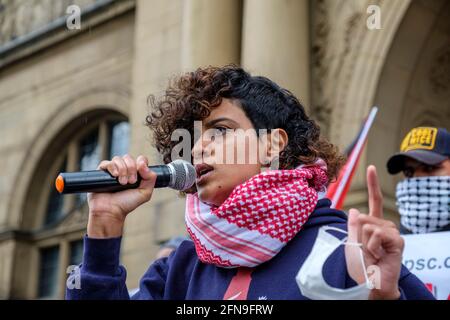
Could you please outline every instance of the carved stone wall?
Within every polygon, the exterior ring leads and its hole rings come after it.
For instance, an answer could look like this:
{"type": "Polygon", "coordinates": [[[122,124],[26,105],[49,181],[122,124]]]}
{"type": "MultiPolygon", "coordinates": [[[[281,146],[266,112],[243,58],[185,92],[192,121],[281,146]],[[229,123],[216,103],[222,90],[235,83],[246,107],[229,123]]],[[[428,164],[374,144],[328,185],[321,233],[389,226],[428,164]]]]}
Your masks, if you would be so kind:
{"type": "Polygon", "coordinates": [[[69,5],[77,5],[82,9],[102,0],[0,0],[0,46],[12,40],[43,27],[58,18],[66,15],[66,10],[69,5]]]}
{"type": "Polygon", "coordinates": [[[450,2],[442,0],[432,1],[413,1],[406,12],[387,55],[379,79],[378,87],[375,94],[374,103],[380,106],[380,111],[371,133],[367,147],[367,161],[378,166],[381,184],[386,197],[386,207],[395,210],[395,185],[402,178],[401,174],[394,176],[388,175],[385,169],[386,160],[392,154],[398,151],[402,139],[412,127],[421,126],[436,126],[450,128],[449,54],[450,50],[450,2]]]}
{"type": "MultiPolygon", "coordinates": [[[[79,227],[86,224],[86,214],[69,216],[59,228],[49,231],[48,238],[38,240],[40,244],[22,238],[24,233],[29,231],[25,226],[32,217],[38,215],[37,211],[38,203],[45,203],[46,199],[35,197],[36,206],[33,205],[29,190],[32,185],[31,180],[44,163],[52,162],[51,158],[56,159],[62,150],[55,148],[53,152],[46,152],[56,137],[61,136],[73,125],[73,120],[89,112],[100,108],[117,111],[123,114],[129,114],[132,71],[134,52],[134,11],[127,10],[106,19],[87,30],[89,23],[82,23],[82,31],[75,36],[69,36],[51,45],[42,46],[40,50],[0,67],[0,151],[1,155],[0,166],[4,169],[0,175],[0,258],[0,298],[36,298],[37,280],[39,276],[38,246],[55,245],[61,240],[61,247],[73,240],[81,239],[84,231],[79,227]],[[31,205],[29,210],[24,210],[26,202],[31,205]],[[6,182],[14,180],[14,184],[6,182]],[[46,243],[40,241],[54,241],[46,243]]],[[[56,3],[60,1],[37,1],[26,0],[20,1],[25,6],[35,3],[56,3]]],[[[2,1],[4,16],[6,9],[13,10],[5,4],[18,5],[18,1],[2,1]]],[[[43,26],[59,14],[55,13],[40,20],[43,26]]],[[[108,10],[117,9],[117,5],[127,2],[122,0],[112,5],[108,10]]],[[[92,15],[93,19],[105,14],[107,10],[92,15]]],[[[23,28],[20,34],[27,33],[31,29],[23,28]]],[[[14,13],[5,14],[13,21],[14,13]]],[[[90,6],[92,2],[85,1],[85,6],[90,6]]],[[[59,33],[70,33],[66,29],[59,33]]],[[[62,268],[61,279],[65,276],[62,268]]],[[[46,42],[46,37],[38,42],[46,42]]]]}
{"type": "Polygon", "coordinates": [[[368,164],[372,163],[377,165],[383,189],[387,197],[386,205],[392,214],[390,217],[395,220],[395,199],[393,190],[398,179],[388,175],[385,168],[385,164],[390,154],[397,152],[399,140],[411,126],[427,123],[449,127],[448,78],[449,25],[448,1],[442,0],[383,0],[373,1],[351,0],[318,0],[313,2],[312,78],[313,114],[319,121],[328,137],[342,149],[349,145],[357,133],[363,120],[372,105],[378,105],[380,110],[369,138],[369,143],[362,158],[347,201],[347,206],[358,206],[363,209],[367,200],[365,181],[365,169],[368,164]],[[379,5],[381,16],[381,30],[368,30],[366,23],[370,14],[366,12],[368,5],[379,5]]]}
{"type": "Polygon", "coordinates": [[[361,0],[318,0],[312,2],[312,57],[311,55],[312,65],[311,71],[312,77],[312,113],[315,118],[320,124],[324,133],[329,136],[332,119],[332,112],[336,107],[336,101],[338,92],[336,92],[336,81],[342,81],[345,76],[345,65],[349,57],[353,55],[358,51],[359,43],[355,41],[357,33],[365,28],[365,9],[369,2],[361,0]]]}

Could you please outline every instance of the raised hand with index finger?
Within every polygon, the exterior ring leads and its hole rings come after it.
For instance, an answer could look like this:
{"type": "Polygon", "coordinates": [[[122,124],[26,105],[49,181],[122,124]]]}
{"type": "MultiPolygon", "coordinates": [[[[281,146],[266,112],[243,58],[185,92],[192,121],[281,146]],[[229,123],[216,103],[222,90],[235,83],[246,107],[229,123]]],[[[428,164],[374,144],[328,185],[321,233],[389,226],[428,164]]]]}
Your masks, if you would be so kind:
{"type": "MultiPolygon", "coordinates": [[[[384,219],[383,212],[383,198],[377,175],[375,166],[372,165],[367,168],[367,182],[369,202],[369,214],[362,214],[356,209],[350,209],[348,220],[348,242],[357,243],[362,244],[361,248],[363,252],[365,267],[376,266],[379,273],[378,277],[379,281],[371,292],[370,299],[398,299],[400,296],[398,285],[400,275],[403,247],[404,249],[404,242],[396,226],[393,222],[384,219]]],[[[364,272],[361,265],[359,253],[360,248],[353,246],[346,246],[345,250],[346,254],[346,261],[349,274],[356,282],[360,284],[365,282],[364,272]]]]}

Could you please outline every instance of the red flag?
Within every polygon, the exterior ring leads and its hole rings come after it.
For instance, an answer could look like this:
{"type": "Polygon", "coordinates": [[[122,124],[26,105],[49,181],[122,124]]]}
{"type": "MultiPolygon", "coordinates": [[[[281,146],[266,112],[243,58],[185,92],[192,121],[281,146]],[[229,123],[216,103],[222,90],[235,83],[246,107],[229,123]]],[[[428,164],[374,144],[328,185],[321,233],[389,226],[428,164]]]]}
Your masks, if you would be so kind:
{"type": "Polygon", "coordinates": [[[353,144],[349,155],[345,164],[340,172],[337,180],[329,185],[327,191],[327,196],[332,202],[332,207],[338,209],[342,209],[344,201],[351,184],[351,182],[358,164],[360,158],[365,145],[367,141],[368,134],[376,115],[378,108],[374,106],[370,111],[369,115],[364,123],[362,128],[353,144]]]}

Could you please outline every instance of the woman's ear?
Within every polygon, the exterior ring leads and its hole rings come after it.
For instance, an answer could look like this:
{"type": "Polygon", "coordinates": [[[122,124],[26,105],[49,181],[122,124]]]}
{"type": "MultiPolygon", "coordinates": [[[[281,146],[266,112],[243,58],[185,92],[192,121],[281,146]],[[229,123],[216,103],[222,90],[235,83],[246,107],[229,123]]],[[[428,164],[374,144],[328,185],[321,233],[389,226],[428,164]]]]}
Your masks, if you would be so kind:
{"type": "Polygon", "coordinates": [[[284,150],[288,143],[288,136],[285,130],[284,129],[277,128],[277,129],[272,129],[269,135],[267,152],[267,156],[270,160],[271,161],[278,157],[280,153],[284,150]]]}

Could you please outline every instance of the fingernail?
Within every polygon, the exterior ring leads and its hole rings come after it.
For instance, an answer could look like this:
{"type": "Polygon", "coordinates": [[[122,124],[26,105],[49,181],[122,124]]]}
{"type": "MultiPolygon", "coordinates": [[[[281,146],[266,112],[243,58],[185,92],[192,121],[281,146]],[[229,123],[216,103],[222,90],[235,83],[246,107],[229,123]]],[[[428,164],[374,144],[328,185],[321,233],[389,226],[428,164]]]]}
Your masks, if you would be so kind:
{"type": "Polygon", "coordinates": [[[122,184],[126,184],[127,182],[127,178],[125,176],[121,176],[119,179],[119,182],[122,184]]]}
{"type": "Polygon", "coordinates": [[[352,221],[356,221],[356,220],[358,217],[358,215],[356,211],[354,210],[356,209],[350,209],[349,211],[348,218],[352,220],[352,221]]]}

